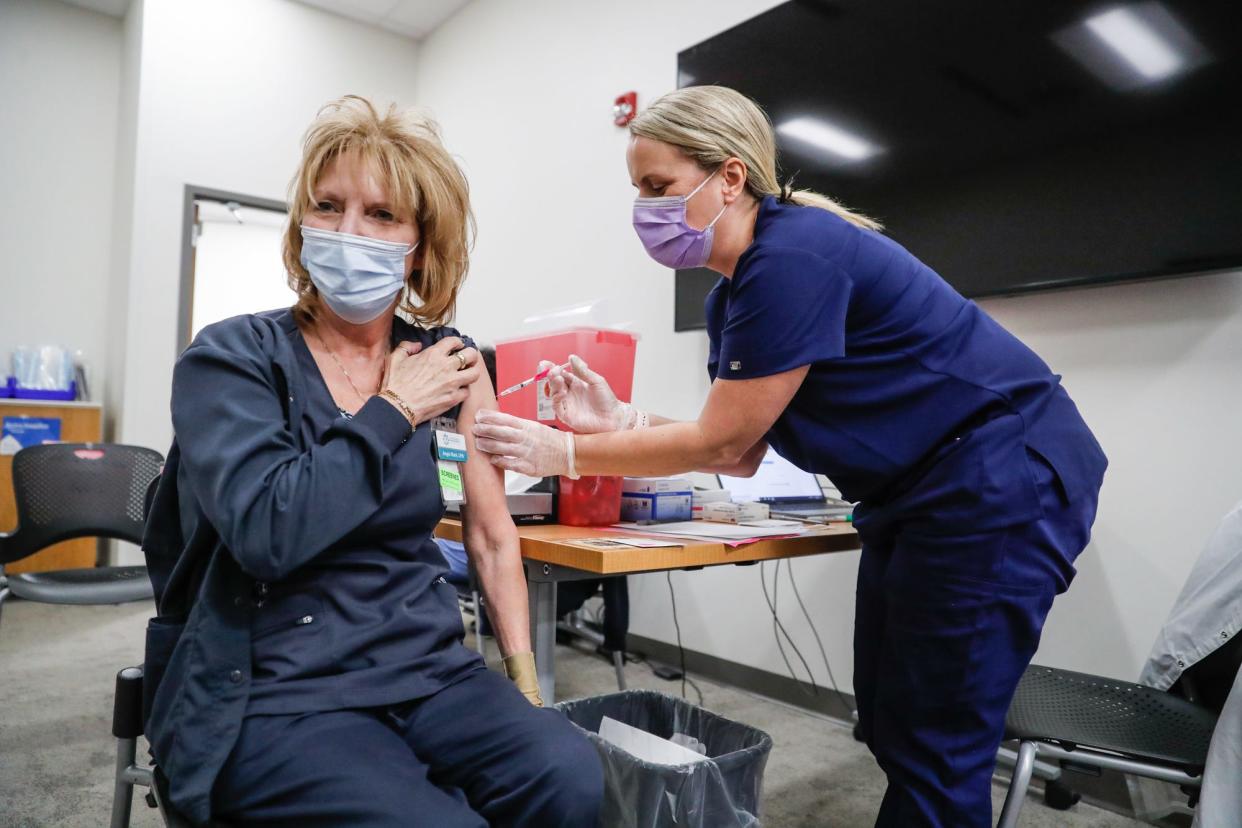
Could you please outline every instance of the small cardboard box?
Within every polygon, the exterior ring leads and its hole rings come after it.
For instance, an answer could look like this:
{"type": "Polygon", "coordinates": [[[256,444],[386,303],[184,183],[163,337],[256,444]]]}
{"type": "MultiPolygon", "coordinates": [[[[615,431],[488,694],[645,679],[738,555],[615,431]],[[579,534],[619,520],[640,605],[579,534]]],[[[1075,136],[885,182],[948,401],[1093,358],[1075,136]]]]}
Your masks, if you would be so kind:
{"type": "Polygon", "coordinates": [[[684,478],[625,478],[622,486],[621,519],[628,521],[678,521],[691,519],[692,485],[684,478]]]}

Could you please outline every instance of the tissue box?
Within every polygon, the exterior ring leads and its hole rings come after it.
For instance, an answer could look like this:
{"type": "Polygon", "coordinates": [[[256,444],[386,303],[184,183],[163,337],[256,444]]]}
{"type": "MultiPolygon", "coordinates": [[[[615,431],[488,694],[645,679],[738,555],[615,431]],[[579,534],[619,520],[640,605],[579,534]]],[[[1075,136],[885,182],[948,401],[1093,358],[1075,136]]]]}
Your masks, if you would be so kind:
{"type": "Polygon", "coordinates": [[[689,520],[691,516],[692,485],[687,480],[680,478],[625,478],[622,485],[621,518],[626,521],[674,521],[689,520]]]}

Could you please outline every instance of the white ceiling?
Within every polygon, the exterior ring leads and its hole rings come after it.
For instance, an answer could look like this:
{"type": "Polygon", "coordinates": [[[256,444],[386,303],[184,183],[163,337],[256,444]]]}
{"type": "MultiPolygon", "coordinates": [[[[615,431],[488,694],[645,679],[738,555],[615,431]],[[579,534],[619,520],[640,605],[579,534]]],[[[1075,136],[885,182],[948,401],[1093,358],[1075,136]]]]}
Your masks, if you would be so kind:
{"type": "Polygon", "coordinates": [[[296,0],[305,4],[372,25],[418,40],[426,37],[470,0],[296,0]]]}
{"type": "MultiPolygon", "coordinates": [[[[295,0],[302,3],[418,40],[424,38],[462,7],[470,0],[295,0]]],[[[123,17],[131,0],[66,0],[75,5],[116,17],[123,17]]]]}

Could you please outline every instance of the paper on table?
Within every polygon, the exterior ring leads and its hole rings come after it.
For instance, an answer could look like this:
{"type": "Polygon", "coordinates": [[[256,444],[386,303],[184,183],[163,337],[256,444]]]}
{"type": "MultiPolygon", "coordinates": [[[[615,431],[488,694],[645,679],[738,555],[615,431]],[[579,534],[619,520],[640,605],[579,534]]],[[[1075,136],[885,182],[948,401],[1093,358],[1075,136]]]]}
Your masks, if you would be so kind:
{"type": "Polygon", "coordinates": [[[685,545],[675,540],[635,537],[621,537],[591,537],[565,540],[562,542],[599,549],[634,548],[656,548],[679,547],[685,545]]]}
{"type": "Polygon", "coordinates": [[[759,526],[706,522],[708,521],[682,521],[655,525],[640,525],[636,523],[617,523],[613,527],[631,531],[715,540],[733,540],[785,536],[802,534],[805,530],[804,524],[771,526],[763,527],[759,526]]]}
{"type": "Polygon", "coordinates": [[[742,521],[737,525],[755,528],[770,528],[779,527],[787,530],[804,526],[802,521],[787,519],[770,519],[765,519],[750,521],[742,521]]]}
{"type": "Polygon", "coordinates": [[[514,471],[505,470],[505,490],[506,494],[518,494],[527,491],[542,480],[542,478],[525,475],[514,471]]]}
{"type": "Polygon", "coordinates": [[[630,537],[618,537],[617,540],[629,546],[641,548],[655,548],[680,547],[685,545],[677,541],[665,538],[635,537],[630,537]]]}
{"type": "Polygon", "coordinates": [[[707,757],[680,745],[606,716],[602,718],[599,733],[600,737],[643,761],[667,765],[683,765],[705,761],[707,757]]]}

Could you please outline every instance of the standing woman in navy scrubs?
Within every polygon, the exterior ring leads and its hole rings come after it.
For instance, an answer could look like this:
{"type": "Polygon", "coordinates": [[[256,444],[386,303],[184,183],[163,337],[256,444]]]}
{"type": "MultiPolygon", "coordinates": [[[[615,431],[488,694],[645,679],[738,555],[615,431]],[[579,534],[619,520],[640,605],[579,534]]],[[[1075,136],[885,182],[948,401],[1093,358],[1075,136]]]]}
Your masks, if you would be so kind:
{"type": "Polygon", "coordinates": [[[697,421],[675,422],[618,403],[605,382],[579,360],[553,380],[559,418],[585,433],[574,435],[487,410],[477,416],[476,442],[498,465],[531,474],[665,475],[697,470],[752,475],[769,445],[802,469],[827,475],[856,506],[855,523],[863,543],[857,591],[854,684],[863,735],[890,781],[876,823],[885,826],[989,826],[991,817],[990,782],[1008,704],[1036,646],[1052,601],[1073,580],[1075,558],[1087,544],[1107,459],[1059,381],[1040,358],[864,217],[818,194],[778,187],[772,126],[754,102],[725,87],[692,87],[665,95],[632,122],[626,162],[638,195],[632,216],[639,238],[655,260],[671,268],[707,266],[723,275],[707,299],[711,392],[697,421]]]}

